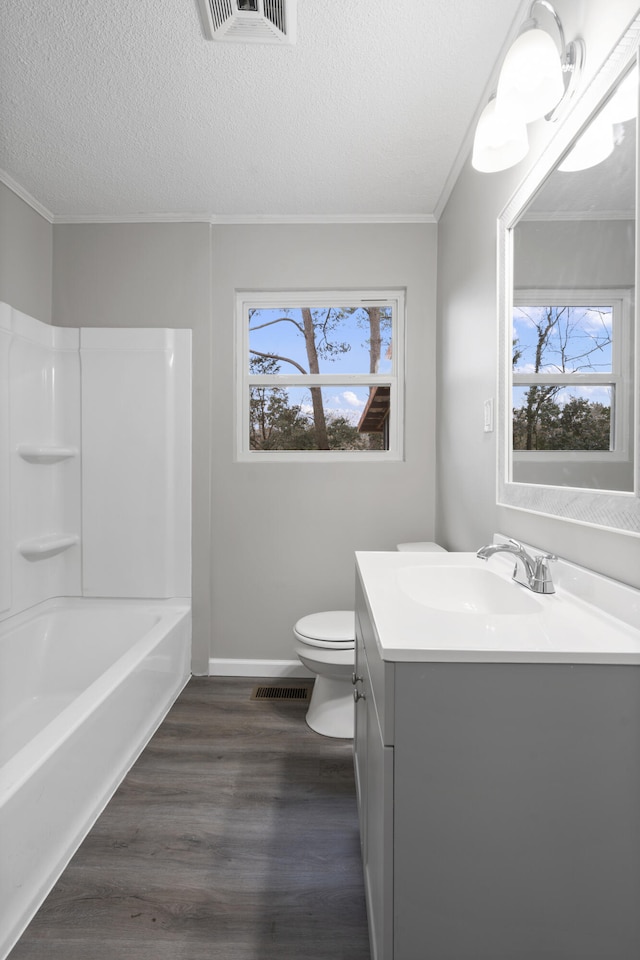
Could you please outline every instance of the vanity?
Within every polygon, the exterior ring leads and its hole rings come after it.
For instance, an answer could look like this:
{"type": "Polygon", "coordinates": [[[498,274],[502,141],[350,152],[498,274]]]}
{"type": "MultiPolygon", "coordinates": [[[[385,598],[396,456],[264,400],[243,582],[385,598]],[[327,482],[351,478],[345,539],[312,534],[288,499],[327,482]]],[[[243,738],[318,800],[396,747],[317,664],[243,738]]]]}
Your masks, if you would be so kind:
{"type": "Polygon", "coordinates": [[[543,597],[512,581],[513,559],[501,553],[485,563],[474,554],[357,553],[354,759],[372,958],[379,960],[635,960],[640,954],[640,592],[562,561],[554,565],[555,594],[543,597]]]}

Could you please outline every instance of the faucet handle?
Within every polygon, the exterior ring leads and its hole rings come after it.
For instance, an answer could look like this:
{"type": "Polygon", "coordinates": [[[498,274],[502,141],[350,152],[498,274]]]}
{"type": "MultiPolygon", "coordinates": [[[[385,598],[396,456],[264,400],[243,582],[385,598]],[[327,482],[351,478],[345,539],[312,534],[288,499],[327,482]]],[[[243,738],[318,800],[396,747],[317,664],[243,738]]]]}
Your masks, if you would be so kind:
{"type": "Polygon", "coordinates": [[[549,567],[549,563],[557,560],[557,556],[553,554],[541,554],[534,557],[534,573],[532,583],[532,588],[536,593],[551,594],[555,591],[549,567]]]}

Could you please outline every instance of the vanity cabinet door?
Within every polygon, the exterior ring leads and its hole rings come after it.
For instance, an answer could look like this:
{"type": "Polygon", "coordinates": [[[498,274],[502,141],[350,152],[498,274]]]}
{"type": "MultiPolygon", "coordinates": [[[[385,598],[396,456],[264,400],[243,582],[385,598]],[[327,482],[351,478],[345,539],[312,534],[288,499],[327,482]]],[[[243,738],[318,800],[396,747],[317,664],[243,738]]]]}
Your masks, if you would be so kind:
{"type": "Polygon", "coordinates": [[[366,702],[363,697],[363,680],[365,669],[365,659],[361,631],[358,624],[358,618],[356,613],[356,648],[355,653],[354,696],[356,698],[354,716],[354,771],[360,835],[361,849],[363,861],[366,836],[366,763],[367,719],[366,702]]]}
{"type": "Polygon", "coordinates": [[[358,679],[355,689],[359,695],[355,712],[354,760],[359,813],[361,844],[367,903],[372,960],[392,960],[393,954],[393,748],[384,745],[380,730],[375,691],[368,658],[365,652],[360,621],[356,619],[356,675],[358,679]]]}
{"type": "Polygon", "coordinates": [[[374,700],[369,697],[365,686],[366,702],[366,755],[367,759],[366,794],[366,845],[363,860],[369,920],[372,960],[392,960],[393,956],[393,788],[394,749],[383,744],[377,719],[374,700]]]}

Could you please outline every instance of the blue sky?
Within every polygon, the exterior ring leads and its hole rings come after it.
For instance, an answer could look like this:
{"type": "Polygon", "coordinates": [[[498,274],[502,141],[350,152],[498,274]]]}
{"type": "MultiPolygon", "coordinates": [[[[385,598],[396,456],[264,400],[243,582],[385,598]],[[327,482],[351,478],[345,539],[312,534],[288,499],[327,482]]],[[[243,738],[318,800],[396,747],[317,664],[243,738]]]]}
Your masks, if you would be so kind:
{"type": "MultiPolygon", "coordinates": [[[[577,357],[576,361],[565,363],[565,372],[576,370],[583,372],[595,371],[599,373],[612,372],[612,348],[611,344],[612,322],[612,307],[571,306],[568,314],[572,328],[567,344],[566,354],[568,358],[577,357]],[[587,351],[592,350],[598,342],[599,348],[588,357],[583,356],[587,351]]],[[[544,306],[516,306],[513,315],[513,339],[518,341],[517,348],[524,352],[513,372],[528,373],[535,371],[535,353],[538,334],[535,323],[540,322],[548,308],[544,306]]],[[[567,329],[562,321],[549,337],[548,347],[542,357],[543,365],[540,372],[549,373],[559,372],[561,361],[559,352],[561,339],[567,329]]]]}
{"type": "MultiPolygon", "coordinates": [[[[612,307],[571,306],[567,315],[572,328],[567,338],[564,320],[550,336],[548,346],[543,354],[541,373],[555,373],[560,371],[563,362],[560,354],[561,338],[566,337],[564,372],[607,373],[612,372],[612,307]]],[[[522,356],[514,368],[514,373],[525,374],[535,372],[535,355],[538,333],[535,324],[543,319],[547,306],[516,306],[513,315],[513,339],[517,341],[517,349],[522,351],[522,356]]],[[[558,393],[556,400],[561,406],[573,397],[579,396],[591,401],[600,402],[608,406],[612,402],[611,389],[596,385],[584,385],[580,387],[568,387],[558,393]]],[[[513,386],[513,407],[521,406],[527,387],[513,386]]]]}

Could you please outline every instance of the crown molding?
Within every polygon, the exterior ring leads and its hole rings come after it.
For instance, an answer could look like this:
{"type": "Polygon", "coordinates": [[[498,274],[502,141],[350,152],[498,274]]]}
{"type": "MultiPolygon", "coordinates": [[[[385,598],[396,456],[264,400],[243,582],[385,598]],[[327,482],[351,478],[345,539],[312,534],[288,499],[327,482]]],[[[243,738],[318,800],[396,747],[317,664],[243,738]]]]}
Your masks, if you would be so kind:
{"type": "Polygon", "coordinates": [[[324,214],[310,215],[302,214],[298,215],[250,215],[228,216],[215,216],[210,219],[212,224],[257,224],[261,223],[270,224],[363,224],[406,223],[435,223],[437,219],[431,214],[324,214]]]}
{"type": "Polygon", "coordinates": [[[207,223],[213,225],[304,224],[358,224],[407,223],[436,223],[435,217],[430,214],[371,214],[363,215],[341,214],[330,215],[326,214],[267,215],[255,214],[231,215],[212,215],[185,213],[169,214],[103,215],[60,215],[54,217],[54,224],[125,223],[162,223],[180,222],[207,223]]]}
{"type": "Polygon", "coordinates": [[[72,215],[55,215],[36,199],[5,171],[0,168],[0,181],[11,190],[51,224],[166,223],[205,223],[213,225],[302,224],[363,224],[406,223],[437,223],[436,218],[431,214],[298,214],[287,215],[267,214],[219,215],[213,214],[173,213],[116,214],[112,215],[94,214],[72,215]]]}
{"type": "Polygon", "coordinates": [[[55,215],[36,199],[5,171],[0,168],[0,181],[29,205],[46,220],[54,225],[63,224],[154,223],[205,223],[213,225],[302,224],[332,224],[437,223],[436,218],[431,214],[295,214],[289,215],[261,214],[223,215],[210,214],[172,213],[116,214],[112,215],[94,214],[72,215],[55,215]]]}
{"type": "Polygon", "coordinates": [[[30,194],[27,190],[5,171],[0,168],[0,181],[21,199],[25,202],[48,222],[53,224],[55,220],[53,213],[30,194]]]}
{"type": "Polygon", "coordinates": [[[575,211],[525,212],[518,222],[564,222],[577,221],[583,223],[591,221],[624,221],[635,222],[635,217],[633,213],[628,211],[597,211],[589,210],[581,211],[575,211]]]}
{"type": "Polygon", "coordinates": [[[151,223],[180,223],[184,222],[201,223],[211,223],[212,219],[208,214],[178,213],[157,214],[147,213],[145,214],[129,214],[111,215],[95,214],[73,215],[55,215],[54,220],[54,225],[66,224],[151,223]]]}

